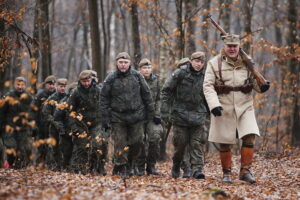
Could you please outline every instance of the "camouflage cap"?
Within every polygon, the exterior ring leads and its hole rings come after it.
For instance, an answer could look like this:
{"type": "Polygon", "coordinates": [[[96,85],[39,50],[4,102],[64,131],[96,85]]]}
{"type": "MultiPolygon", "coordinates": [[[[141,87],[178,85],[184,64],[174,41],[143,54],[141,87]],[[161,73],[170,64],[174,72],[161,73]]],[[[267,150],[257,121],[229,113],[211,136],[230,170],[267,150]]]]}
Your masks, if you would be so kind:
{"type": "Polygon", "coordinates": [[[56,77],[53,75],[51,75],[47,77],[46,78],[44,82],[45,83],[53,83],[53,85],[56,81],[56,77]]]}
{"type": "Polygon", "coordinates": [[[90,71],[92,77],[97,77],[97,72],[93,70],[87,70],[90,71]]]}
{"type": "Polygon", "coordinates": [[[181,66],[186,64],[190,62],[190,59],[188,57],[184,57],[186,58],[183,58],[176,63],[176,67],[179,68],[181,66]]]}
{"type": "Polygon", "coordinates": [[[91,72],[90,70],[83,70],[79,75],[79,80],[90,79],[92,77],[91,72]]]}
{"type": "Polygon", "coordinates": [[[57,85],[67,85],[68,80],[65,78],[64,78],[57,79],[57,83],[56,81],[57,85]]]}
{"type": "Polygon", "coordinates": [[[20,76],[21,77],[16,77],[15,80],[15,82],[25,82],[26,84],[26,79],[25,78],[20,76]]]}
{"type": "Polygon", "coordinates": [[[222,38],[224,42],[224,44],[228,44],[228,45],[230,44],[235,45],[239,45],[240,43],[240,36],[235,34],[227,34],[229,35],[222,36],[222,38]]]}
{"type": "Polygon", "coordinates": [[[77,87],[78,83],[79,82],[72,82],[72,83],[68,85],[68,90],[69,92],[73,89],[77,87]]]}
{"type": "Polygon", "coordinates": [[[144,58],[139,62],[138,66],[141,67],[147,65],[152,65],[151,61],[149,59],[145,58],[144,58]]]}
{"type": "Polygon", "coordinates": [[[191,60],[198,59],[205,61],[206,55],[205,57],[205,52],[199,51],[195,52],[191,55],[191,60]]]}
{"type": "Polygon", "coordinates": [[[131,59],[128,53],[126,52],[123,52],[119,53],[116,57],[116,62],[117,60],[123,58],[121,59],[126,59],[130,60],[131,59]]]}

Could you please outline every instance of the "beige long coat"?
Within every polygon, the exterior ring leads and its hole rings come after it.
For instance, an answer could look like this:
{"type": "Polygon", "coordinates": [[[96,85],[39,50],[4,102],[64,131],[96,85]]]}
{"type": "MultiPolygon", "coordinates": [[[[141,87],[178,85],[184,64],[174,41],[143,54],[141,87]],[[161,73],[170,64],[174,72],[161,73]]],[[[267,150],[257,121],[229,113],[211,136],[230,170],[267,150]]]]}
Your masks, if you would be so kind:
{"type": "MultiPolygon", "coordinates": [[[[238,132],[238,137],[241,138],[248,134],[254,134],[259,135],[259,131],[256,120],[254,111],[252,93],[245,94],[240,91],[232,91],[228,94],[217,95],[213,85],[219,80],[218,57],[222,57],[222,78],[226,85],[233,86],[239,86],[243,85],[248,76],[248,72],[240,57],[234,62],[226,57],[224,53],[222,53],[211,59],[208,63],[204,81],[204,93],[210,110],[221,105],[223,107],[222,116],[216,117],[211,113],[211,123],[208,140],[212,142],[228,144],[232,144],[236,143],[236,129],[238,132]]],[[[259,92],[260,91],[255,80],[254,83],[254,89],[259,92]]]]}

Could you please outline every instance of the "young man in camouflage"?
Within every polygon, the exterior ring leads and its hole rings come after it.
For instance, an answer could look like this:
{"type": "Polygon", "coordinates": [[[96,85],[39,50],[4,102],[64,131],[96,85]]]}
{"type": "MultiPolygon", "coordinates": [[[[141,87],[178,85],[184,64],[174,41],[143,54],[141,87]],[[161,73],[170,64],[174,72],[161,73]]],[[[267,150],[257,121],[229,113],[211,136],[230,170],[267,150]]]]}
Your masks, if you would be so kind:
{"type": "Polygon", "coordinates": [[[63,78],[61,78],[56,80],[56,92],[49,97],[48,98],[44,103],[44,105],[42,111],[43,117],[45,121],[48,128],[48,137],[55,139],[56,143],[57,144],[53,146],[49,149],[47,157],[47,164],[49,168],[54,169],[60,169],[61,165],[61,156],[58,143],[59,141],[59,128],[60,128],[55,120],[53,115],[56,107],[60,100],[64,98],[66,95],[65,91],[67,83],[67,79],[63,78]]]}
{"type": "Polygon", "coordinates": [[[255,80],[239,54],[240,44],[240,40],[238,35],[231,34],[223,36],[224,44],[220,54],[211,59],[208,63],[204,83],[204,92],[210,109],[213,115],[211,115],[211,123],[208,140],[220,144],[220,155],[223,172],[223,177],[222,182],[231,183],[231,173],[232,161],[231,146],[236,143],[236,138],[242,139],[240,180],[252,183],[256,182],[250,171],[254,152],[255,135],[259,136],[259,130],[256,121],[253,104],[253,100],[251,92],[253,88],[258,92],[264,92],[269,88],[259,88],[255,80]]]}
{"type": "Polygon", "coordinates": [[[7,150],[7,159],[10,166],[18,168],[25,167],[29,164],[30,160],[31,152],[32,148],[31,133],[31,129],[34,125],[34,121],[31,121],[30,114],[32,98],[30,94],[25,91],[26,87],[26,80],[22,77],[16,77],[14,84],[14,90],[9,92],[4,96],[4,100],[3,104],[0,108],[1,121],[3,120],[1,127],[3,131],[3,141],[5,146],[7,150]]]}
{"type": "Polygon", "coordinates": [[[67,103],[66,103],[73,89],[77,87],[78,82],[72,82],[68,87],[68,93],[64,98],[59,101],[59,103],[56,107],[54,114],[53,114],[55,122],[57,123],[59,138],[59,143],[56,145],[59,145],[59,149],[62,156],[62,169],[69,169],[73,148],[72,136],[70,135],[72,134],[71,129],[68,122],[69,122],[70,108],[67,103]]]}
{"type": "MultiPolygon", "coordinates": [[[[35,136],[37,140],[42,140],[48,138],[48,130],[47,123],[44,119],[42,113],[43,104],[48,98],[50,96],[54,93],[56,89],[55,85],[56,81],[56,77],[53,75],[49,75],[45,80],[43,84],[44,88],[38,92],[34,99],[33,98],[32,107],[32,114],[33,118],[36,122],[37,127],[34,131],[34,136],[35,136]]],[[[47,144],[43,144],[39,146],[38,147],[38,155],[37,162],[40,163],[45,162],[48,149],[47,144]]]]}
{"type": "Polygon", "coordinates": [[[145,58],[140,61],[139,66],[139,71],[144,77],[147,83],[150,88],[152,96],[154,102],[155,112],[155,116],[152,121],[152,119],[145,122],[145,129],[144,138],[145,144],[142,150],[137,163],[138,171],[138,175],[144,175],[145,165],[147,163],[146,171],[148,175],[152,174],[157,175],[160,173],[156,170],[155,165],[160,153],[160,143],[162,135],[163,129],[161,124],[160,113],[160,82],[158,76],[152,73],[153,69],[152,64],[148,59],[145,58]]]}
{"type": "Polygon", "coordinates": [[[171,173],[173,178],[178,178],[180,175],[180,166],[183,159],[186,146],[189,145],[190,160],[193,177],[197,179],[204,179],[205,177],[202,171],[204,163],[203,158],[203,148],[201,148],[204,144],[206,140],[203,129],[205,120],[208,114],[205,98],[203,92],[204,69],[205,61],[205,56],[204,52],[194,52],[191,57],[191,63],[181,67],[174,72],[171,77],[167,79],[162,89],[161,98],[162,103],[161,112],[161,117],[167,121],[169,118],[169,109],[171,106],[171,122],[173,125],[173,143],[175,150],[173,158],[173,165],[171,173]]]}
{"type": "Polygon", "coordinates": [[[113,161],[115,165],[114,172],[115,173],[119,172],[122,177],[127,176],[127,167],[131,167],[136,161],[142,149],[144,144],[143,140],[144,136],[144,120],[152,120],[154,116],[154,106],[150,90],[143,76],[137,71],[131,68],[130,56],[125,51],[117,55],[116,60],[117,70],[109,74],[104,81],[101,96],[101,103],[102,123],[104,128],[108,129],[110,125],[112,128],[112,138],[114,142],[114,156],[113,161]]]}
{"type": "Polygon", "coordinates": [[[79,173],[98,173],[106,176],[105,165],[108,147],[108,142],[109,134],[102,129],[101,124],[100,97],[100,90],[96,83],[92,78],[90,70],[83,70],[80,74],[77,88],[74,89],[67,101],[67,103],[70,107],[70,124],[73,134],[73,151],[71,161],[71,167],[74,172],[79,173]]]}

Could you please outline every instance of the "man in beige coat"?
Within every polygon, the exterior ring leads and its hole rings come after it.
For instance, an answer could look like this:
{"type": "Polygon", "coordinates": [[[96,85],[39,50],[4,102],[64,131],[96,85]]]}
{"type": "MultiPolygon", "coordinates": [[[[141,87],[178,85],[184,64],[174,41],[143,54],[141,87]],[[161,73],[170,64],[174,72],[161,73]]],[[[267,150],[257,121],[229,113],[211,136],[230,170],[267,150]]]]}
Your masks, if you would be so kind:
{"type": "Polygon", "coordinates": [[[231,176],[231,146],[236,142],[236,138],[242,139],[240,180],[243,180],[250,183],[254,183],[256,182],[251,173],[250,170],[254,152],[255,135],[259,136],[259,131],[255,116],[251,91],[254,89],[258,92],[265,92],[260,89],[252,75],[247,68],[239,54],[240,40],[238,35],[227,35],[223,37],[224,45],[220,54],[211,59],[208,63],[204,81],[204,93],[210,109],[213,115],[211,115],[211,123],[208,141],[220,144],[220,155],[223,172],[223,182],[232,183],[231,176]]]}

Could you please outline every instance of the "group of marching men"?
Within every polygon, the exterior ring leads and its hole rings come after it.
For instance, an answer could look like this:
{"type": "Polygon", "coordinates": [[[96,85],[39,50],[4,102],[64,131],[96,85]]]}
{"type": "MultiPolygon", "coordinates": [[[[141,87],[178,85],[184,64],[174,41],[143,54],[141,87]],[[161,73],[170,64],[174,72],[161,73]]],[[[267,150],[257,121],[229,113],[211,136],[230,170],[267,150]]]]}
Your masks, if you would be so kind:
{"type": "Polygon", "coordinates": [[[259,132],[254,113],[251,91],[266,92],[257,86],[256,81],[239,55],[240,40],[238,35],[230,34],[224,36],[224,45],[219,54],[208,61],[204,52],[198,51],[194,53],[188,58],[184,58],[177,63],[177,68],[162,86],[158,76],[154,74],[151,61],[145,58],[140,61],[136,71],[131,64],[131,59],[128,53],[124,52],[118,54],[115,59],[116,68],[114,72],[109,73],[103,83],[99,82],[95,70],[84,70],[79,74],[78,81],[68,84],[68,80],[63,78],[56,79],[53,75],[49,76],[44,80],[42,89],[38,91],[34,98],[26,90],[26,79],[22,77],[17,77],[14,82],[14,89],[3,96],[0,101],[0,167],[19,168],[26,167],[31,164],[45,165],[52,170],[65,170],[83,174],[90,173],[106,175],[105,165],[108,160],[108,149],[110,138],[113,142],[113,154],[112,161],[114,166],[111,174],[126,177],[134,175],[141,176],[145,174],[160,175],[156,165],[166,141],[166,130],[172,126],[174,151],[172,161],[171,177],[179,179],[181,167],[184,171],[182,178],[189,178],[204,179],[204,146],[207,141],[218,143],[223,174],[222,182],[232,183],[232,163],[231,146],[235,143],[237,138],[242,139],[241,156],[241,163],[239,179],[251,183],[256,182],[250,170],[253,158],[255,137],[259,132]],[[208,140],[205,128],[205,122],[210,119],[210,126],[208,140]]]}

